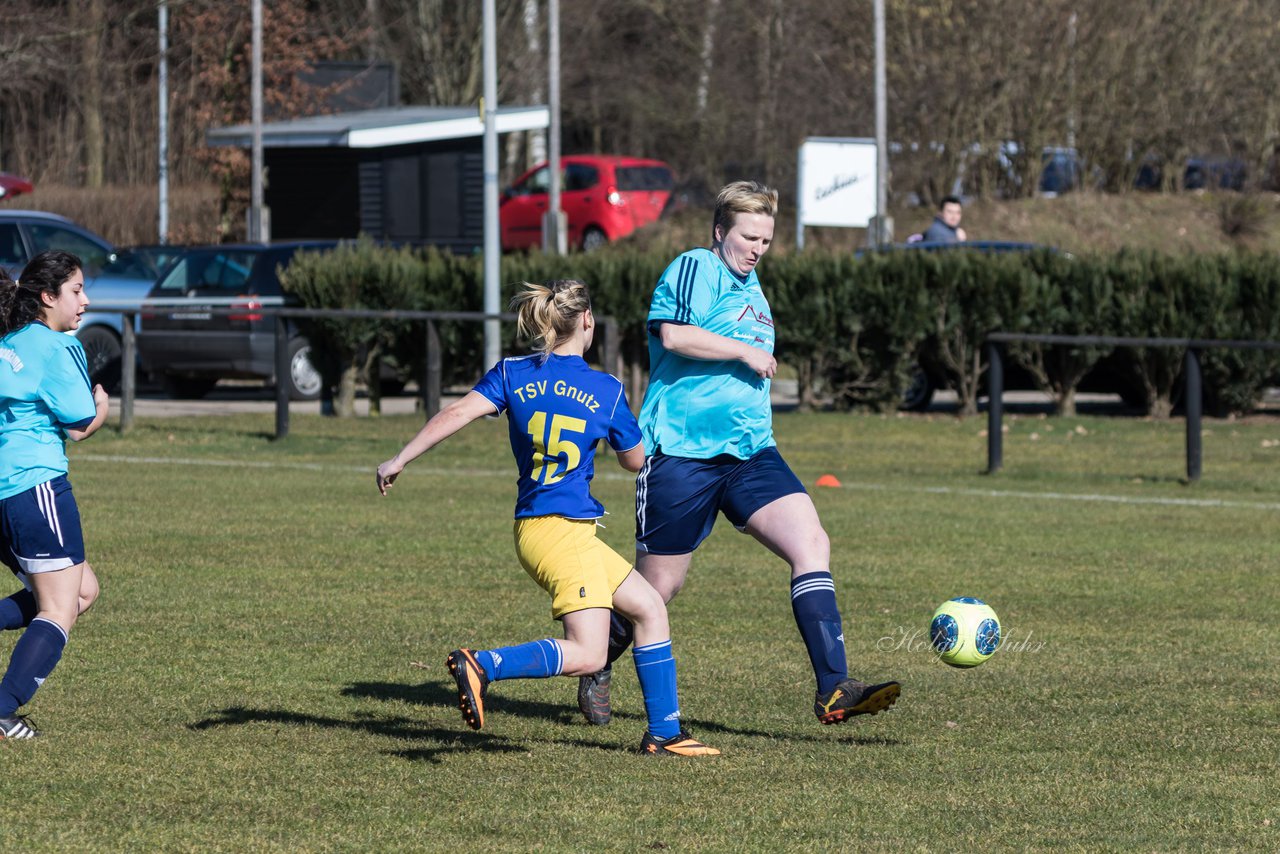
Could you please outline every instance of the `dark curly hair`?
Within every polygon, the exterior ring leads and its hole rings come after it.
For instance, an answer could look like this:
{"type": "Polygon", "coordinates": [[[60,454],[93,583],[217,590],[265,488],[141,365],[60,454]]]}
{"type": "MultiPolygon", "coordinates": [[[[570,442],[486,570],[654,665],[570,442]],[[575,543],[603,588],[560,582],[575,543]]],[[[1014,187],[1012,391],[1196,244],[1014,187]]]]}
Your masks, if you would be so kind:
{"type": "Polygon", "coordinates": [[[17,282],[13,281],[5,271],[0,270],[0,335],[6,334],[42,317],[45,306],[41,298],[41,293],[48,292],[57,298],[63,284],[84,267],[81,259],[72,253],[60,250],[48,250],[35,256],[22,271],[17,282]]]}

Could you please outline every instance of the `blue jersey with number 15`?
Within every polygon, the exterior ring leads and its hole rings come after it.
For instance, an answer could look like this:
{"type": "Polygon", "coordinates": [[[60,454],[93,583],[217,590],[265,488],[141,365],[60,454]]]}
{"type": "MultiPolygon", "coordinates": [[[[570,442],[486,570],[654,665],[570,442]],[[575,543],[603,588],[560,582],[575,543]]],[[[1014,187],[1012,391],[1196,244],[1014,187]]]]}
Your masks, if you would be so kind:
{"type": "Polygon", "coordinates": [[[594,473],[594,448],[602,437],[616,451],[626,451],[641,443],[640,429],[629,407],[622,384],[616,377],[591,369],[581,357],[550,354],[544,363],[540,355],[504,359],[488,372],[474,388],[500,411],[507,411],[511,446],[518,465],[518,494],[515,518],[556,515],[571,519],[595,519],[604,515],[603,505],[590,494],[590,482],[594,473]]]}

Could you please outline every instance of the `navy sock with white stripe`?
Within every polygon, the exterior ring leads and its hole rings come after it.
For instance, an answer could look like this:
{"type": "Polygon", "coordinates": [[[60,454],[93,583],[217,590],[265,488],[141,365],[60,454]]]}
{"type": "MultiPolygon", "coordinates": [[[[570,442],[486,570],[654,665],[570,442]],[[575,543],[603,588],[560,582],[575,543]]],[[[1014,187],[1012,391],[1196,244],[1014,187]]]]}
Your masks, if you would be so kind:
{"type": "Polygon", "coordinates": [[[0,683],[0,717],[12,717],[22,705],[28,703],[59,661],[67,640],[67,635],[61,627],[49,620],[36,617],[19,639],[12,652],[8,669],[0,683]]]}
{"type": "Polygon", "coordinates": [[[671,640],[638,647],[633,650],[633,658],[644,700],[649,732],[654,738],[665,739],[678,735],[680,731],[680,711],[677,689],[676,665],[672,652],[671,640]]]}
{"type": "Polygon", "coordinates": [[[817,682],[819,694],[827,694],[841,681],[847,678],[847,665],[841,617],[837,605],[832,577],[829,572],[819,571],[795,577],[791,583],[791,598],[794,617],[807,649],[817,682]]]}
{"type": "Polygon", "coordinates": [[[476,657],[490,681],[496,681],[519,678],[543,678],[560,675],[563,667],[563,657],[559,643],[553,639],[545,639],[514,646],[476,652],[476,657]]]}
{"type": "Polygon", "coordinates": [[[0,601],[0,630],[10,630],[22,628],[28,626],[39,611],[33,594],[29,590],[23,589],[0,601]]]}

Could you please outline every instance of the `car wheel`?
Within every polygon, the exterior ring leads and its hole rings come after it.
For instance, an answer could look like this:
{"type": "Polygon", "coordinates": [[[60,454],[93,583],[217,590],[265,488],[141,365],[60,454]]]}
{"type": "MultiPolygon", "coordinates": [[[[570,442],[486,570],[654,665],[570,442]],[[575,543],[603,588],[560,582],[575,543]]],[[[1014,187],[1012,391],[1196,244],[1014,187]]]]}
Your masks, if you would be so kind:
{"type": "Polygon", "coordinates": [[[289,344],[289,396],[291,400],[307,401],[319,399],[323,384],[323,378],[311,360],[311,345],[306,339],[299,337],[291,340],[289,344]]]}
{"type": "Polygon", "coordinates": [[[95,326],[84,330],[77,337],[85,353],[91,383],[100,384],[110,393],[115,394],[120,384],[122,373],[122,348],[120,340],[111,329],[99,326],[95,326]]]}
{"type": "Polygon", "coordinates": [[[608,241],[604,232],[597,228],[592,227],[585,230],[582,240],[582,250],[585,252],[591,252],[604,246],[608,241]]]}
{"type": "Polygon", "coordinates": [[[164,375],[161,380],[162,386],[168,396],[177,399],[202,399],[213,389],[217,382],[216,378],[198,377],[186,377],[170,375],[164,375]]]}
{"type": "Polygon", "coordinates": [[[931,404],[935,389],[933,381],[925,370],[917,365],[914,369],[907,387],[903,390],[899,404],[899,409],[906,411],[925,411],[931,404]]]}

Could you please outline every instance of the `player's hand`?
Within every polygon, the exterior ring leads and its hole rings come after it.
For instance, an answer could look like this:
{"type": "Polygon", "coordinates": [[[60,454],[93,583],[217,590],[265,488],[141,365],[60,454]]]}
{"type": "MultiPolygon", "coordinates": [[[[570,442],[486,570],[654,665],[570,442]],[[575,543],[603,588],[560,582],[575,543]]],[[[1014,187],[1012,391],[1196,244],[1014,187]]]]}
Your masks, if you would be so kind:
{"type": "Polygon", "coordinates": [[[101,410],[105,408],[109,405],[109,394],[101,384],[96,384],[93,388],[93,397],[96,409],[101,410]]]}
{"type": "Polygon", "coordinates": [[[770,353],[755,347],[748,347],[743,361],[761,378],[771,378],[775,375],[777,368],[777,361],[770,353]]]}
{"type": "Polygon", "coordinates": [[[393,459],[385,462],[378,467],[376,474],[376,480],[378,489],[381,495],[386,496],[387,492],[403,469],[403,466],[393,459]]]}

